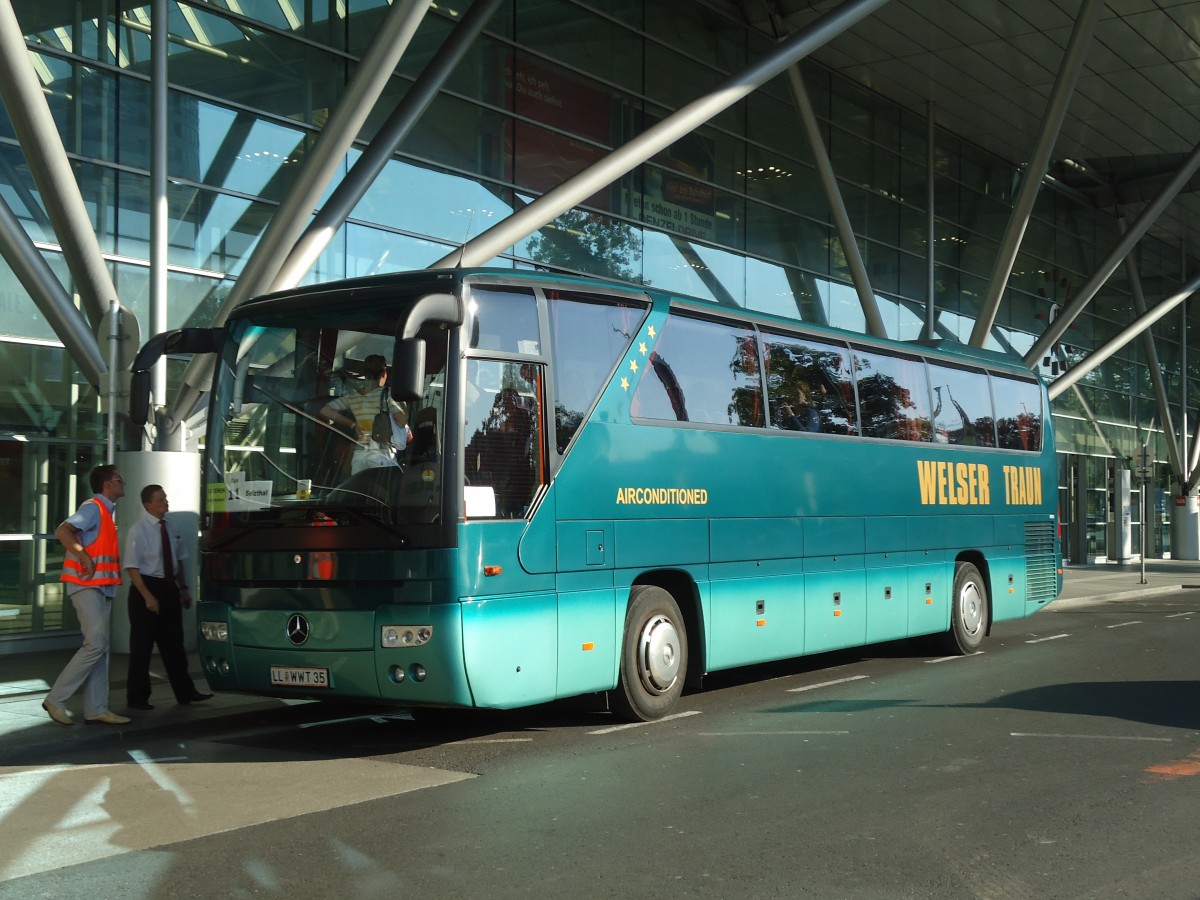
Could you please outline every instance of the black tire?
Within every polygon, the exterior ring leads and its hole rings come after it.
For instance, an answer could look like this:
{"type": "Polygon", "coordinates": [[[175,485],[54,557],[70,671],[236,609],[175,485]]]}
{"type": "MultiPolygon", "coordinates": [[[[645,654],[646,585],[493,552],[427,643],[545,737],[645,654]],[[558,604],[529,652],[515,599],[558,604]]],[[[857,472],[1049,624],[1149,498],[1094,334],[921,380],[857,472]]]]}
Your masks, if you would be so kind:
{"type": "Polygon", "coordinates": [[[990,604],[986,585],[978,569],[972,563],[958,562],[956,565],[950,612],[950,628],[943,636],[943,649],[950,654],[967,655],[977,652],[986,634],[990,616],[990,604]]]}
{"type": "Polygon", "coordinates": [[[676,705],[682,693],[688,664],[688,649],[686,628],[677,603],[667,591],[655,586],[640,585],[632,588],[625,622],[619,684],[610,694],[610,707],[617,716],[632,721],[651,721],[669,714],[676,705]]]}

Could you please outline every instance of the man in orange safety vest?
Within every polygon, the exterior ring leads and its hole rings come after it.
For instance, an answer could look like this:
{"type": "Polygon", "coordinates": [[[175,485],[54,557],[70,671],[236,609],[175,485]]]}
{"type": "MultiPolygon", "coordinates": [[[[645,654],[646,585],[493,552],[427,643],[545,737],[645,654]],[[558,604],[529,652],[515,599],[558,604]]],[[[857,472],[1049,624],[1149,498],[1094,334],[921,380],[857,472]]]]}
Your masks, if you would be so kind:
{"type": "Polygon", "coordinates": [[[64,703],[82,686],[84,690],[84,715],[88,722],[120,725],[131,720],[108,709],[108,657],[112,600],[122,580],[116,527],[114,519],[115,501],[124,495],[125,482],[114,465],[100,465],[90,471],[90,486],[95,496],[81,504],[77,512],[58,525],[55,534],[65,552],[61,581],[76,611],[83,637],[83,644],[63,669],[42,704],[43,708],[55,722],[71,726],[72,718],[64,703]]]}

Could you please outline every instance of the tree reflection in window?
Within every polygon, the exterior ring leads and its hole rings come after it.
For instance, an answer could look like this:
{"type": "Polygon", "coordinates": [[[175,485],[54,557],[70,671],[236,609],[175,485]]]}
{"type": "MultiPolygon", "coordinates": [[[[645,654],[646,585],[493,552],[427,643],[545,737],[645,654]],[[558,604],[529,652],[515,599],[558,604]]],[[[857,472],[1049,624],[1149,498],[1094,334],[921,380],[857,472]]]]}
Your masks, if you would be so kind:
{"type": "Polygon", "coordinates": [[[761,427],[763,423],[763,405],[755,332],[747,327],[672,314],[665,324],[654,350],[646,360],[650,370],[642,373],[631,409],[635,417],[710,424],[761,427]]]}
{"type": "Polygon", "coordinates": [[[915,441],[930,441],[932,434],[929,394],[924,362],[920,359],[892,356],[856,348],[853,353],[864,436],[887,439],[915,441]]]}
{"type": "Polygon", "coordinates": [[[929,368],[934,406],[933,415],[933,441],[958,445],[994,447],[996,443],[994,421],[987,373],[931,364],[929,368]]]}
{"type": "Polygon", "coordinates": [[[767,363],[767,384],[771,426],[780,429],[802,431],[817,431],[828,434],[857,434],[857,419],[848,351],[843,347],[818,342],[810,339],[764,333],[764,345],[767,363]]]}
{"type": "Polygon", "coordinates": [[[996,422],[999,447],[1006,449],[1037,451],[1042,447],[1042,392],[1035,382],[993,375],[993,394],[996,410],[996,422]]]}

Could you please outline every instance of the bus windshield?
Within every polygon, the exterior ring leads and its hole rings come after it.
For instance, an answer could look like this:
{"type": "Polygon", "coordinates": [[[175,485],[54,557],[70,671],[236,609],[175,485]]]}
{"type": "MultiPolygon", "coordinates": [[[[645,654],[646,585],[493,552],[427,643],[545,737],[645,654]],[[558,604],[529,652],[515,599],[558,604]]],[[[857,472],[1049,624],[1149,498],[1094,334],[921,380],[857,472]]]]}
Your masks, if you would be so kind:
{"type": "Polygon", "coordinates": [[[425,329],[427,356],[419,401],[398,403],[387,388],[398,312],[394,302],[311,308],[245,317],[231,329],[232,339],[217,370],[206,452],[206,518],[212,539],[221,542],[223,526],[235,534],[257,526],[360,525],[381,534],[396,531],[389,526],[430,526],[441,520],[443,507],[442,448],[445,392],[446,329],[431,325],[425,329]]]}

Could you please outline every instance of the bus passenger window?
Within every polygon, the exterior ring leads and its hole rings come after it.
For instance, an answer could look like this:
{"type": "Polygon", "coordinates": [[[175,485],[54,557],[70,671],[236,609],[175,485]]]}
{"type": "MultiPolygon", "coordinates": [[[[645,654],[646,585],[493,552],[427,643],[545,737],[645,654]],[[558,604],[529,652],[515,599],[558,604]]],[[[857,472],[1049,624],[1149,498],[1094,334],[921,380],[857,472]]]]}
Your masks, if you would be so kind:
{"type": "Polygon", "coordinates": [[[768,395],[771,427],[786,430],[817,431],[828,434],[857,434],[857,423],[848,350],[844,347],[817,342],[806,338],[763,333],[766,362],[768,395]]]}
{"type": "Polygon", "coordinates": [[[949,444],[994,447],[996,443],[994,418],[991,405],[991,397],[986,373],[931,364],[929,369],[933,393],[933,441],[949,444]]]}
{"type": "Polygon", "coordinates": [[[667,321],[639,381],[633,404],[636,417],[710,424],[762,427],[764,415],[756,337],[750,328],[672,314],[667,321]]]}
{"type": "Polygon", "coordinates": [[[545,470],[541,442],[541,367],[526,363],[468,360],[468,410],[463,433],[465,442],[464,465],[467,487],[488,489],[494,497],[496,518],[521,518],[526,514],[538,487],[542,484],[545,470]],[[481,406],[489,404],[487,411],[480,417],[481,406]]]}
{"type": "Polygon", "coordinates": [[[589,412],[604,385],[640,327],[645,315],[645,307],[623,300],[587,295],[576,295],[556,290],[547,290],[546,295],[549,318],[551,351],[554,364],[554,384],[555,440],[558,453],[564,453],[589,412]]]}
{"type": "Polygon", "coordinates": [[[514,286],[473,286],[470,292],[469,307],[472,314],[470,332],[470,348],[527,354],[540,353],[540,343],[536,299],[531,288],[514,286]]]}
{"type": "Polygon", "coordinates": [[[1042,392],[1035,382],[993,375],[993,396],[996,409],[996,421],[999,447],[1006,449],[1037,451],[1042,448],[1042,392]]]}
{"type": "Polygon", "coordinates": [[[916,441],[932,440],[931,411],[929,405],[929,389],[923,360],[889,355],[878,351],[855,348],[854,357],[864,436],[885,439],[916,441]]]}

